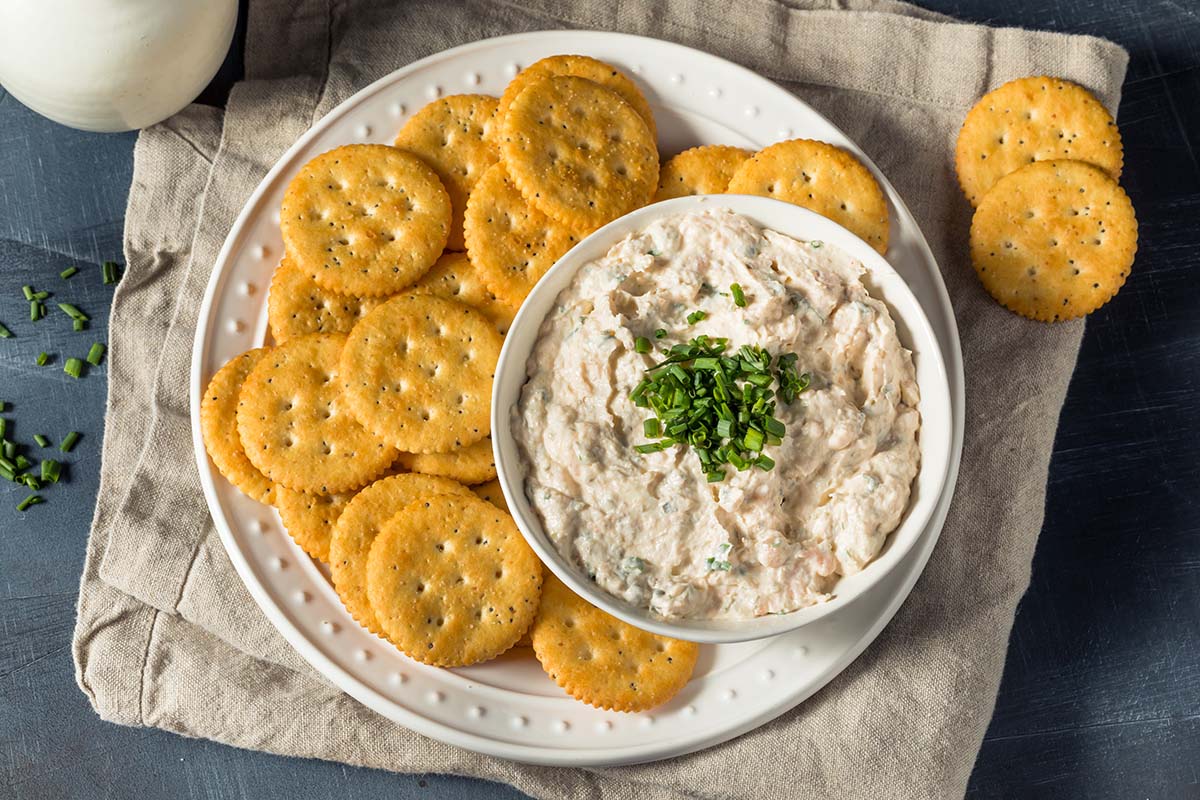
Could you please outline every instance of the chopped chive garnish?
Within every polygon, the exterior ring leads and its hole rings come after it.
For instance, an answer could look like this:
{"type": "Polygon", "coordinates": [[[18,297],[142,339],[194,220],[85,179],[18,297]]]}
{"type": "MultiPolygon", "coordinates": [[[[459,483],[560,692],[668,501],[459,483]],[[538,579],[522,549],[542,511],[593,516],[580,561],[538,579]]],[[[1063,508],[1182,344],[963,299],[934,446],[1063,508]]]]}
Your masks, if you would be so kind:
{"type": "Polygon", "coordinates": [[[16,444],[10,441],[6,440],[0,444],[0,452],[2,452],[4,458],[11,460],[16,459],[16,444]]]}
{"type": "Polygon", "coordinates": [[[41,312],[42,304],[35,300],[30,300],[30,317],[31,321],[36,321],[40,319],[42,315],[41,312]]]}
{"type": "Polygon", "coordinates": [[[37,477],[31,474],[22,474],[20,479],[26,487],[33,491],[37,491],[42,488],[42,484],[37,477]]]}
{"type": "Polygon", "coordinates": [[[702,310],[697,310],[687,315],[686,320],[689,325],[695,324],[700,321],[704,320],[708,315],[702,310]]]}
{"type": "Polygon", "coordinates": [[[74,378],[79,378],[81,375],[83,367],[83,362],[77,358],[68,358],[64,365],[63,371],[67,374],[74,378]]]}
{"type": "MultiPolygon", "coordinates": [[[[7,425],[7,420],[3,418],[0,418],[0,440],[5,436],[7,425]]],[[[0,402],[0,411],[4,411],[4,404],[0,402]]]]}
{"type": "Polygon", "coordinates": [[[74,319],[72,325],[73,323],[73,330],[76,332],[82,332],[85,328],[85,321],[78,319],[74,319]]]}
{"type": "Polygon", "coordinates": [[[32,294],[32,299],[42,301],[50,297],[50,293],[47,291],[38,291],[32,294]]]}
{"type": "Polygon", "coordinates": [[[661,433],[661,422],[656,418],[649,418],[643,421],[643,425],[644,435],[649,438],[657,438],[661,433]]]}
{"type": "Polygon", "coordinates": [[[743,289],[737,282],[730,285],[730,289],[735,305],[739,307],[746,307],[746,301],[743,289]]]}
{"type": "Polygon", "coordinates": [[[770,471],[774,467],[776,462],[765,454],[763,454],[758,457],[754,464],[764,471],[770,471]]]}
{"type": "Polygon", "coordinates": [[[88,321],[90,318],[79,309],[73,305],[68,303],[58,303],[57,306],[66,314],[74,320],[88,321]]]}
{"type": "Polygon", "coordinates": [[[34,292],[32,287],[28,285],[22,286],[22,291],[24,296],[27,301],[30,301],[34,299],[34,292]]]}
{"type": "Polygon", "coordinates": [[[40,466],[40,474],[42,482],[51,483],[56,483],[60,480],[62,466],[60,462],[52,459],[46,459],[41,461],[40,466]]]}
{"type": "Polygon", "coordinates": [[[11,472],[15,472],[17,469],[16,464],[11,460],[5,457],[0,457],[0,467],[1,467],[11,472]]]}
{"type": "Polygon", "coordinates": [[[0,465],[0,477],[11,482],[15,482],[16,476],[13,471],[2,465],[0,465]]]}
{"type": "Polygon", "coordinates": [[[27,469],[31,463],[25,455],[18,454],[14,460],[17,469],[22,470],[27,469]]]}
{"type": "Polygon", "coordinates": [[[46,352],[41,352],[36,359],[36,364],[39,366],[44,366],[50,361],[50,357],[46,352]]]}
{"type": "Polygon", "coordinates": [[[116,283],[119,277],[118,274],[119,267],[117,263],[112,261],[105,261],[102,265],[102,269],[103,283],[107,285],[116,283]]]}
{"type": "Polygon", "coordinates": [[[661,339],[667,337],[667,330],[660,328],[655,330],[654,335],[655,339],[661,339]]]}
{"type": "Polygon", "coordinates": [[[78,267],[72,266],[67,268],[60,272],[60,278],[65,279],[69,279],[79,271],[78,267]]]}
{"type": "Polygon", "coordinates": [[[43,435],[39,434],[35,434],[33,438],[39,447],[43,448],[48,447],[51,443],[49,439],[43,435]]]}
{"type": "Polygon", "coordinates": [[[43,499],[39,496],[35,494],[30,494],[16,506],[17,511],[23,512],[32,506],[43,502],[43,499]]]}
{"type": "Polygon", "coordinates": [[[0,322],[0,338],[12,338],[13,336],[12,332],[0,322]]]}
{"type": "Polygon", "coordinates": [[[86,358],[87,362],[95,366],[100,364],[106,350],[105,344],[100,343],[93,343],[86,358]]]}
{"type": "Polygon", "coordinates": [[[650,341],[645,337],[640,336],[635,338],[634,344],[635,350],[638,353],[643,354],[651,352],[652,346],[650,341]]]}
{"type": "Polygon", "coordinates": [[[68,433],[59,446],[59,450],[62,452],[70,452],[74,447],[81,437],[81,435],[77,432],[73,431],[68,433]]]}

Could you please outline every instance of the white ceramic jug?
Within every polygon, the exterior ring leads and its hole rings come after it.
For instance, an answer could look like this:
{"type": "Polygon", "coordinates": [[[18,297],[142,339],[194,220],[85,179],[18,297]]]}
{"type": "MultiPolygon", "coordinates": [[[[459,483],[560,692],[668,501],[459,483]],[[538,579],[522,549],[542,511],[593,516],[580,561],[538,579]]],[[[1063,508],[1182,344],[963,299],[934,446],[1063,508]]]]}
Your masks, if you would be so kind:
{"type": "Polygon", "coordinates": [[[0,0],[0,85],[22,103],[46,117],[71,127],[96,131],[130,130],[151,125],[182,109],[200,93],[219,68],[230,45],[237,20],[237,0],[0,0]]]}

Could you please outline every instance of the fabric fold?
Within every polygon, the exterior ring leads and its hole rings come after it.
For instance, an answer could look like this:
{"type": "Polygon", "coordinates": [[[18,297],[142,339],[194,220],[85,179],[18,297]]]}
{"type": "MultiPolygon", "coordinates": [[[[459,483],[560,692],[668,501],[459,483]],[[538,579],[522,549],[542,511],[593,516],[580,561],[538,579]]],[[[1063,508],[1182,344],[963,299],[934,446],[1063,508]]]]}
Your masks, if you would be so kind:
{"type": "Polygon", "coordinates": [[[1056,423],[1083,330],[1082,321],[1051,326],[1026,322],[997,306],[978,285],[965,255],[971,210],[956,186],[952,148],[961,118],[982,92],[1016,76],[1045,73],[1081,82],[1115,110],[1127,60],[1124,50],[1097,38],[968,25],[891,0],[626,0],[530,0],[381,3],[364,0],[250,0],[244,80],[232,90],[225,112],[196,105],[142,133],[137,146],[125,237],[127,272],[114,300],[102,480],[81,588],[74,651],[79,684],[102,717],[124,724],[147,725],[249,748],[408,772],[451,772],[503,781],[542,798],[663,798],[791,796],[800,785],[810,797],[961,797],[992,709],[1016,604],[1027,585],[1056,423]],[[671,40],[729,58],[778,82],[823,113],[863,147],[897,188],[921,226],[940,265],[960,329],[966,372],[966,440],[959,483],[941,540],[914,592],[879,639],[831,684],[793,711],[727,744],[657,764],[586,770],[537,768],[486,757],[426,739],[369,711],[327,683],[275,632],[237,577],[207,514],[193,457],[188,402],[191,350],[200,303],[218,251],[248,196],[281,154],[320,117],[367,84],[418,58],[473,40],[515,32],[565,27],[614,30],[671,40]]]}

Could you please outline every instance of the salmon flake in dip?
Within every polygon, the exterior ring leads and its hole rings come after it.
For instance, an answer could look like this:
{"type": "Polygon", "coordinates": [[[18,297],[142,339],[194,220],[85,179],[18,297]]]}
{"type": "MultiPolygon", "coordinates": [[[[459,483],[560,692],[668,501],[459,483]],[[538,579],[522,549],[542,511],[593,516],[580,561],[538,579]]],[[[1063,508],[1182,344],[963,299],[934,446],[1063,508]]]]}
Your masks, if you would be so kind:
{"type": "Polygon", "coordinates": [[[665,217],[619,242],[603,257],[581,267],[543,322],[527,365],[527,380],[511,413],[512,432],[524,467],[525,493],[558,551],[610,594],[666,619],[741,619],[792,611],[830,599],[838,578],[859,572],[876,557],[904,514],[918,467],[919,396],[911,354],[900,343],[889,309],[862,285],[863,265],[836,247],[817,241],[801,241],[760,227],[747,218],[722,208],[665,217]],[[726,479],[712,483],[692,448],[675,444],[660,452],[640,453],[634,447],[647,442],[642,423],[655,412],[636,406],[630,395],[667,348],[701,335],[727,338],[729,352],[747,344],[775,354],[797,353],[797,367],[811,376],[810,387],[789,404],[778,400],[774,415],[787,429],[780,443],[765,450],[774,468],[728,469],[726,479]],[[654,343],[650,353],[636,352],[639,337],[654,343]],[[738,283],[746,305],[735,304],[731,285],[738,283]]]}

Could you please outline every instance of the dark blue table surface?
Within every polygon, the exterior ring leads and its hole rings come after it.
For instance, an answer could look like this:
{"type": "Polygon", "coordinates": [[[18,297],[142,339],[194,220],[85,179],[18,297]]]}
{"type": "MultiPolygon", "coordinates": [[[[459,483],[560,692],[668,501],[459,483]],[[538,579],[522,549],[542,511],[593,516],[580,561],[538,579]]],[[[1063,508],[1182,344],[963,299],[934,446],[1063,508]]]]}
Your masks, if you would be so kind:
{"type": "MultiPolygon", "coordinates": [[[[1131,280],[1112,303],[1091,317],[1055,444],[1045,524],[1034,559],[1032,585],[1018,610],[1000,696],[967,793],[972,798],[1052,797],[1128,798],[1200,797],[1200,463],[1200,247],[1200,4],[1193,0],[1007,0],[925,0],[925,6],[974,21],[1092,34],[1118,41],[1132,53],[1119,120],[1126,147],[1125,184],[1140,219],[1140,248],[1131,280]]],[[[0,91],[0,285],[0,317],[18,336],[0,344],[0,400],[9,404],[17,438],[81,431],[84,438],[67,460],[69,481],[46,493],[50,501],[21,515],[14,508],[25,492],[0,484],[0,797],[406,798],[521,797],[508,787],[443,776],[408,776],[249,752],[152,730],[117,727],[98,720],[75,685],[69,649],[78,581],[97,482],[107,375],[103,365],[76,381],[61,372],[62,360],[105,338],[110,290],[100,280],[98,263],[119,256],[135,136],[82,134],[43,120],[0,91]],[[59,292],[93,315],[89,332],[75,335],[63,317],[32,325],[18,287],[26,283],[59,292]],[[68,284],[57,277],[71,263],[82,269],[68,284]],[[56,354],[50,367],[34,366],[41,351],[56,354]]],[[[202,101],[218,104],[239,71],[236,48],[202,101]]]]}

